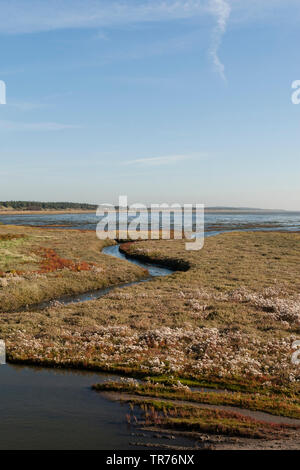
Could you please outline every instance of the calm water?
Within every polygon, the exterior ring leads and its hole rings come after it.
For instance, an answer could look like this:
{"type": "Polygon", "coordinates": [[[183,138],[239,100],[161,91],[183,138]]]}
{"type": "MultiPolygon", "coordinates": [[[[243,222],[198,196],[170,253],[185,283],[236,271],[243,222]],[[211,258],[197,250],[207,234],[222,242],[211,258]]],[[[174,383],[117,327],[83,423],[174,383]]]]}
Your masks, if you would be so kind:
{"type": "MultiPolygon", "coordinates": [[[[228,213],[221,212],[217,213],[210,213],[205,215],[205,224],[206,230],[213,231],[215,227],[219,231],[220,225],[223,230],[231,229],[235,226],[247,228],[249,224],[256,226],[256,229],[268,229],[267,225],[270,225],[272,229],[285,230],[300,230],[300,212],[282,212],[238,213],[228,213]]],[[[45,226],[61,226],[57,228],[74,228],[91,230],[95,230],[97,224],[101,219],[94,214],[88,213],[84,214],[65,214],[57,215],[53,214],[29,215],[16,215],[12,216],[6,215],[0,215],[0,222],[7,224],[36,226],[34,225],[45,226]]],[[[120,221],[120,228],[125,228],[125,223],[122,219],[123,215],[120,221]]],[[[144,213],[143,217],[145,221],[147,216],[144,213]]],[[[178,228],[175,224],[174,229],[178,228]]]]}
{"type": "Polygon", "coordinates": [[[112,377],[107,375],[31,368],[1,365],[0,373],[0,449],[125,449],[129,448],[130,433],[125,423],[125,408],[117,403],[112,403],[90,389],[92,384],[101,382],[112,377]]]}
{"type": "MultiPolygon", "coordinates": [[[[125,415],[128,409],[126,405],[111,402],[90,389],[91,385],[111,378],[110,375],[12,366],[3,364],[0,368],[0,449],[135,449],[129,443],[134,440],[149,442],[152,437],[134,437],[130,435],[134,430],[128,428],[125,422],[125,415]]],[[[300,213],[282,213],[236,214],[215,213],[206,215],[206,228],[210,231],[210,235],[225,230],[232,230],[238,227],[247,230],[250,223],[257,230],[268,229],[267,225],[271,225],[273,229],[294,231],[300,229],[300,213]]],[[[77,228],[94,230],[99,219],[92,214],[73,214],[71,215],[44,215],[0,216],[0,222],[5,224],[46,226],[53,225],[63,225],[67,228],[77,228]]],[[[147,266],[151,275],[165,275],[171,273],[162,268],[147,266]]],[[[120,257],[117,247],[106,248],[108,255],[120,257]]],[[[190,441],[175,441],[176,445],[191,445],[190,441]]],[[[155,439],[155,443],[169,443],[163,440],[155,439]]]]}

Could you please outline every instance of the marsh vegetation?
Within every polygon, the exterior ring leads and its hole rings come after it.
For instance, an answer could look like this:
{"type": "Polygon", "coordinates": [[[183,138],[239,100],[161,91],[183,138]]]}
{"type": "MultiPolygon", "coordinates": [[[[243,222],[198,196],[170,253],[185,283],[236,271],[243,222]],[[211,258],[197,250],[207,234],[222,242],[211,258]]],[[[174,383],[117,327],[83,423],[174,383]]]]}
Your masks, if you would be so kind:
{"type": "Polygon", "coordinates": [[[195,411],[191,404],[233,407],[299,419],[299,366],[291,363],[292,345],[300,336],[300,302],[299,291],[300,233],[234,232],[207,238],[203,251],[185,252],[183,240],[125,243],[122,248],[129,256],[181,269],[174,274],[122,289],[116,288],[100,299],[82,303],[63,305],[54,303],[45,309],[27,310],[28,305],[105,286],[142,279],[147,274],[138,266],[101,254],[104,243],[98,240],[93,232],[74,230],[49,230],[34,228],[2,226],[0,230],[0,335],[6,342],[8,359],[12,362],[47,366],[80,368],[116,372],[149,380],[133,390],[113,384],[105,386],[121,394],[130,392],[132,402],[142,397],[145,405],[151,405],[160,416],[162,410],[157,409],[161,400],[168,401],[168,412],[163,421],[164,425],[186,421],[186,427],[195,430],[196,423],[202,423],[207,432],[212,432],[214,422],[219,419],[225,434],[270,436],[269,431],[281,438],[292,431],[277,427],[267,428],[243,419],[238,426],[238,417],[212,412],[195,411]],[[205,391],[173,388],[178,381],[184,386],[206,387],[205,391]]]}

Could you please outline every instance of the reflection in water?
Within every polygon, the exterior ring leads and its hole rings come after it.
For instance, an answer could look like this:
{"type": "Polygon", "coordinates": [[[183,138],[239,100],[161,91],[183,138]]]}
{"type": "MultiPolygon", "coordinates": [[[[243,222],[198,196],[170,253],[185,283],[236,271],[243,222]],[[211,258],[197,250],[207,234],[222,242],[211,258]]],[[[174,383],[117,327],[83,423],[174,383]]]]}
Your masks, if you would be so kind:
{"type": "Polygon", "coordinates": [[[112,377],[108,375],[83,372],[33,368],[4,365],[0,367],[0,449],[125,449],[129,448],[129,431],[124,419],[125,410],[117,403],[112,403],[90,389],[92,383],[101,382],[112,377]]]}

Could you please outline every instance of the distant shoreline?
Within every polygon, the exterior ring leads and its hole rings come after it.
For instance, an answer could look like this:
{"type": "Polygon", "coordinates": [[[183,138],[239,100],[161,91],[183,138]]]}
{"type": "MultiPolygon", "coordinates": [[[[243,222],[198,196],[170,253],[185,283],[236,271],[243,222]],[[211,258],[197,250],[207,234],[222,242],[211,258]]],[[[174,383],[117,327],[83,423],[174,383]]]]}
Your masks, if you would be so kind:
{"type": "MultiPolygon", "coordinates": [[[[95,214],[97,210],[70,209],[62,210],[51,209],[43,210],[15,210],[11,209],[5,210],[1,209],[0,212],[0,216],[3,215],[50,215],[79,214],[95,214]]],[[[277,210],[259,209],[245,209],[241,208],[231,209],[222,208],[222,209],[207,208],[204,213],[212,213],[235,214],[264,214],[287,213],[296,213],[300,212],[300,211],[277,210]]],[[[103,212],[113,212],[112,209],[108,208],[107,209],[103,208],[103,212]]],[[[141,210],[142,213],[146,210],[141,210]]],[[[123,210],[119,211],[123,213],[123,210]]],[[[177,210],[173,211],[177,213],[177,210]]]]}

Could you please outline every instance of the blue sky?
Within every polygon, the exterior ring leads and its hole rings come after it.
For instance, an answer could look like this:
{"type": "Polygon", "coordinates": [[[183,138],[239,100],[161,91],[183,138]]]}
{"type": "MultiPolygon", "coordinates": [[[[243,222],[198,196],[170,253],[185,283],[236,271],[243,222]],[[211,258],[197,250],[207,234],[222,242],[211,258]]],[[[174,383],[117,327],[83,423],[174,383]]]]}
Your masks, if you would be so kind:
{"type": "Polygon", "coordinates": [[[5,0],[1,0],[1,38],[0,77],[7,85],[7,105],[0,105],[1,200],[15,199],[30,200],[64,200],[95,203],[116,202],[120,194],[127,194],[130,202],[159,202],[202,203],[210,205],[300,209],[300,161],[299,157],[300,107],[291,103],[292,82],[300,78],[299,54],[300,32],[300,0],[5,0]]]}

